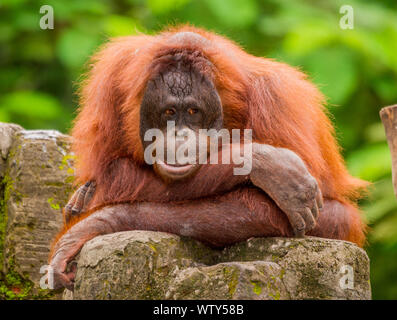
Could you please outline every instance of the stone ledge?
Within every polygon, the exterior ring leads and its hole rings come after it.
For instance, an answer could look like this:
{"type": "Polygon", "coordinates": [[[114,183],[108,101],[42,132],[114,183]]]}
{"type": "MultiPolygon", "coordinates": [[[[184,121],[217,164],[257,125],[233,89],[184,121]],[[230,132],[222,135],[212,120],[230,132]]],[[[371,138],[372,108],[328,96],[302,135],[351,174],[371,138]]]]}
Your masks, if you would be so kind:
{"type": "Polygon", "coordinates": [[[64,295],[64,299],[264,299],[372,299],[369,280],[369,259],[365,252],[350,242],[310,237],[303,239],[281,238],[255,238],[222,250],[213,250],[194,240],[165,233],[144,231],[128,231],[97,237],[85,244],[77,260],[78,266],[74,293],[67,291],[64,295]],[[350,271],[350,283],[342,280],[348,278],[343,272],[350,271]]]}

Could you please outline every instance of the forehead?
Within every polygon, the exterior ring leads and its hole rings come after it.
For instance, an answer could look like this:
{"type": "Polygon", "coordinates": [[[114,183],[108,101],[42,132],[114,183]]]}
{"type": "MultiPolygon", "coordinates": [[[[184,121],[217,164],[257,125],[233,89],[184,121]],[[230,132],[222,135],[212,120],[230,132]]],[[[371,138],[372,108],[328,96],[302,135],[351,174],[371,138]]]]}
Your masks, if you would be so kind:
{"type": "Polygon", "coordinates": [[[184,49],[172,50],[172,49],[167,52],[163,52],[158,56],[154,58],[150,67],[151,79],[155,79],[160,77],[165,80],[169,81],[170,85],[177,84],[181,84],[181,81],[191,85],[193,82],[194,78],[207,78],[212,80],[213,76],[214,67],[210,61],[206,58],[200,50],[184,49]]]}
{"type": "Polygon", "coordinates": [[[193,76],[190,71],[175,67],[171,67],[162,77],[164,84],[167,88],[169,93],[175,96],[184,97],[192,94],[193,86],[193,76]]]}
{"type": "Polygon", "coordinates": [[[195,65],[195,61],[187,61],[173,57],[167,61],[168,63],[163,62],[161,67],[157,68],[157,72],[153,74],[150,83],[147,87],[147,90],[152,91],[152,95],[165,96],[170,95],[180,99],[183,99],[190,96],[193,97],[201,97],[207,91],[213,87],[212,81],[210,79],[207,74],[206,74],[195,65]]]}

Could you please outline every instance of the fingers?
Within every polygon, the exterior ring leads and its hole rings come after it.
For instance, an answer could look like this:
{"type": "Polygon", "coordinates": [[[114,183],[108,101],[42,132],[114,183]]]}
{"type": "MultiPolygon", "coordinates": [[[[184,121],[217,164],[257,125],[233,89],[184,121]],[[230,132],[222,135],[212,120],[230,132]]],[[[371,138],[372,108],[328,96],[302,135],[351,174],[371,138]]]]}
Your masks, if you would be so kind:
{"type": "Polygon", "coordinates": [[[317,220],[321,211],[323,207],[323,200],[322,193],[319,187],[317,185],[316,190],[316,194],[314,203],[312,208],[311,211],[315,220],[317,220]]]}
{"type": "Polygon", "coordinates": [[[61,287],[64,287],[72,291],[73,291],[74,287],[74,274],[68,273],[70,274],[66,274],[62,273],[63,274],[59,274],[59,279],[58,277],[59,282],[58,282],[61,287]]]}
{"type": "Polygon", "coordinates": [[[323,207],[323,198],[321,190],[319,187],[317,187],[316,202],[318,206],[318,209],[321,211],[323,207]]]}
{"type": "Polygon", "coordinates": [[[65,287],[66,288],[73,291],[74,287],[74,283],[75,273],[72,272],[66,273],[54,271],[53,276],[53,280],[52,289],[55,290],[65,287]]]}
{"type": "Polygon", "coordinates": [[[313,207],[311,211],[311,213],[313,216],[314,220],[318,220],[317,219],[319,215],[319,208],[317,202],[315,202],[313,207]]]}
{"type": "Polygon", "coordinates": [[[298,212],[299,211],[295,211],[287,213],[288,218],[293,230],[295,236],[298,237],[303,237],[306,233],[314,228],[316,224],[316,221],[313,214],[313,211],[307,207],[305,207],[302,211],[298,212]]]}
{"type": "Polygon", "coordinates": [[[72,210],[76,202],[78,194],[76,191],[72,196],[70,200],[68,202],[64,209],[65,210],[65,214],[66,220],[69,220],[73,214],[72,210]]]}
{"type": "Polygon", "coordinates": [[[323,206],[323,199],[321,191],[316,181],[314,180],[315,183],[313,187],[314,192],[310,198],[313,200],[309,200],[309,205],[306,205],[306,207],[303,212],[303,216],[306,224],[306,231],[310,231],[316,225],[316,221],[323,206]]]}
{"type": "Polygon", "coordinates": [[[82,212],[87,208],[89,203],[92,199],[96,189],[96,185],[95,181],[89,181],[82,186],[77,189],[65,207],[65,216],[67,223],[72,216],[78,215],[82,212]]]}
{"type": "Polygon", "coordinates": [[[284,211],[287,215],[295,236],[298,237],[302,237],[308,232],[312,230],[316,226],[316,222],[323,207],[323,199],[321,191],[316,181],[313,179],[310,183],[310,187],[306,191],[304,196],[296,196],[295,201],[291,201],[289,205],[289,203],[282,203],[281,207],[284,207],[284,211]]]}
{"type": "Polygon", "coordinates": [[[80,209],[87,208],[89,203],[93,197],[94,194],[96,189],[96,185],[95,181],[90,181],[88,187],[86,194],[85,193],[83,208],[80,209]]]}
{"type": "MultiPolygon", "coordinates": [[[[316,226],[316,221],[318,218],[320,210],[320,205],[322,209],[323,203],[322,195],[320,190],[317,185],[316,188],[316,194],[312,201],[311,200],[311,205],[304,207],[304,209],[299,212],[298,212],[294,215],[300,215],[302,218],[304,222],[303,233],[303,235],[310,231],[311,230],[316,226]]],[[[298,224],[298,229],[302,228],[301,227],[301,223],[299,220],[298,224]]],[[[299,230],[297,234],[301,234],[301,230],[299,230]]],[[[296,217],[294,221],[298,221],[296,217]]],[[[294,231],[297,229],[295,226],[294,231]]]]}
{"type": "Polygon", "coordinates": [[[51,267],[52,276],[50,281],[52,281],[51,285],[51,289],[57,290],[64,287],[72,291],[74,287],[74,282],[75,276],[77,269],[77,262],[74,260],[68,263],[64,262],[65,260],[58,257],[51,262],[51,267]]]}
{"type": "Polygon", "coordinates": [[[311,199],[311,204],[307,205],[301,210],[290,210],[287,215],[296,237],[302,237],[316,226],[316,221],[323,206],[323,202],[321,190],[316,185],[316,191],[315,196],[311,199]]]}
{"type": "Polygon", "coordinates": [[[305,221],[302,216],[302,215],[297,212],[288,212],[287,215],[288,218],[293,230],[295,236],[298,237],[304,237],[305,233],[305,229],[306,225],[305,221]]]}
{"type": "Polygon", "coordinates": [[[84,199],[90,185],[90,182],[87,182],[87,183],[80,187],[76,192],[78,194],[74,205],[72,209],[72,214],[75,215],[81,212],[84,206],[84,199]]]}
{"type": "Polygon", "coordinates": [[[57,249],[51,258],[50,267],[47,271],[48,272],[47,279],[51,289],[56,290],[64,287],[72,291],[74,287],[74,282],[75,276],[77,269],[77,263],[74,259],[70,259],[70,255],[68,255],[62,247],[57,249]]]}
{"type": "Polygon", "coordinates": [[[65,277],[67,280],[65,284],[65,287],[70,290],[73,291],[74,287],[75,274],[75,270],[74,272],[70,272],[66,274],[65,273],[65,277]]]}
{"type": "Polygon", "coordinates": [[[306,207],[303,212],[302,215],[305,222],[305,232],[312,230],[316,224],[316,222],[312,210],[306,207]]]}

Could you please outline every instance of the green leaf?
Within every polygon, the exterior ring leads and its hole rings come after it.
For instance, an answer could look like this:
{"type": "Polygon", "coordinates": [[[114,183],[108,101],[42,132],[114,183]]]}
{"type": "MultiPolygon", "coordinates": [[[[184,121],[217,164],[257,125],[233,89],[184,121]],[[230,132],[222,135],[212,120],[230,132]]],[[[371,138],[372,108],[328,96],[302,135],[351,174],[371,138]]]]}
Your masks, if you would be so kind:
{"type": "Polygon", "coordinates": [[[388,214],[394,211],[395,213],[397,210],[397,203],[394,191],[391,177],[386,177],[388,178],[374,182],[370,189],[370,194],[368,199],[365,204],[361,207],[365,214],[366,219],[368,223],[372,225],[376,223],[388,214]]]}
{"type": "Polygon", "coordinates": [[[22,43],[19,45],[20,49],[17,53],[18,56],[24,60],[36,61],[43,62],[49,62],[53,58],[54,52],[53,47],[48,38],[46,38],[46,33],[42,33],[36,34],[29,37],[22,43]]]}
{"type": "Polygon", "coordinates": [[[356,58],[354,54],[342,47],[330,47],[326,48],[321,48],[306,56],[304,60],[304,69],[309,72],[314,82],[318,84],[323,93],[329,98],[331,104],[343,104],[351,95],[354,91],[357,85],[358,70],[355,62],[356,58]]]}
{"type": "Polygon", "coordinates": [[[16,115],[20,117],[32,117],[45,120],[49,120],[57,118],[62,111],[62,108],[58,101],[52,96],[44,93],[39,92],[27,91],[16,91],[18,92],[13,92],[6,95],[0,100],[0,109],[7,112],[7,113],[16,115]]]}
{"type": "Polygon", "coordinates": [[[365,130],[365,136],[368,142],[372,143],[386,141],[385,129],[384,128],[383,123],[379,121],[368,126],[365,130]]]}
{"type": "Polygon", "coordinates": [[[186,5],[190,0],[148,0],[148,6],[154,14],[165,14],[177,9],[178,9],[186,5]]]}
{"type": "Polygon", "coordinates": [[[0,42],[2,42],[6,43],[7,41],[11,41],[12,39],[15,35],[17,30],[10,25],[5,22],[1,22],[0,25],[0,42]]]}
{"type": "Polygon", "coordinates": [[[256,1],[250,0],[205,0],[206,3],[212,14],[220,20],[220,22],[231,28],[241,28],[246,27],[252,24],[255,20],[258,14],[258,10],[256,1]]]}
{"type": "Polygon", "coordinates": [[[71,68],[80,68],[87,60],[99,43],[99,36],[85,33],[81,30],[75,29],[71,29],[63,32],[58,41],[57,46],[57,54],[60,60],[67,66],[71,68]]]}
{"type": "Polygon", "coordinates": [[[385,100],[387,104],[388,103],[392,103],[397,101],[397,78],[386,77],[382,74],[379,78],[373,80],[373,84],[374,88],[381,98],[385,100]]]}
{"type": "Polygon", "coordinates": [[[380,223],[373,227],[371,234],[371,240],[374,242],[385,242],[397,244],[397,209],[393,214],[387,217],[382,221],[380,223]]]}
{"type": "Polygon", "coordinates": [[[7,8],[8,7],[18,7],[30,1],[31,0],[2,0],[1,3],[3,5],[7,8]]]}
{"type": "Polygon", "coordinates": [[[365,180],[374,181],[382,177],[391,173],[391,159],[390,152],[388,146],[386,142],[373,145],[365,146],[362,148],[352,152],[347,158],[347,164],[350,172],[355,176],[357,176],[365,180]]]}
{"type": "Polygon", "coordinates": [[[11,118],[10,115],[8,111],[3,109],[0,109],[0,122],[10,122],[11,118]]]}
{"type": "Polygon", "coordinates": [[[22,9],[24,10],[17,10],[15,16],[12,21],[13,26],[19,31],[38,31],[40,30],[39,23],[41,16],[38,8],[36,12],[32,10],[22,9]]]}
{"type": "Polygon", "coordinates": [[[142,30],[142,28],[137,21],[132,18],[118,15],[110,15],[105,19],[104,29],[107,35],[111,37],[119,36],[132,35],[136,34],[138,30],[142,30]]]}
{"type": "Polygon", "coordinates": [[[83,1],[79,0],[45,0],[42,4],[50,5],[54,8],[55,22],[55,26],[59,20],[59,22],[66,21],[70,21],[74,22],[82,17],[86,18],[91,15],[105,15],[111,11],[108,1],[88,0],[83,1]]]}
{"type": "Polygon", "coordinates": [[[283,42],[283,49],[290,54],[293,54],[301,56],[305,55],[315,50],[330,44],[336,39],[337,35],[335,31],[336,27],[333,25],[331,25],[326,21],[314,19],[313,18],[305,22],[301,22],[293,28],[289,28],[288,31],[289,31],[285,38],[283,42]]]}

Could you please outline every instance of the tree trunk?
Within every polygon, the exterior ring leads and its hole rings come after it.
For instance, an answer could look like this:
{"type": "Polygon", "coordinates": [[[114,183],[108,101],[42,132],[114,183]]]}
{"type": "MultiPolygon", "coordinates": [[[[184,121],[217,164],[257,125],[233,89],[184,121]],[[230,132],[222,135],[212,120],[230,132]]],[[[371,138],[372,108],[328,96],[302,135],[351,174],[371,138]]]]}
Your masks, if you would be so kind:
{"type": "Polygon", "coordinates": [[[394,191],[397,198],[397,104],[390,106],[381,109],[380,114],[381,119],[385,128],[386,135],[389,147],[391,152],[392,164],[392,175],[394,191]]]}

